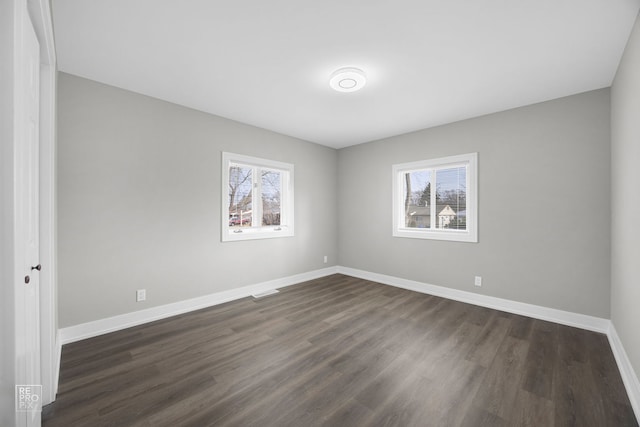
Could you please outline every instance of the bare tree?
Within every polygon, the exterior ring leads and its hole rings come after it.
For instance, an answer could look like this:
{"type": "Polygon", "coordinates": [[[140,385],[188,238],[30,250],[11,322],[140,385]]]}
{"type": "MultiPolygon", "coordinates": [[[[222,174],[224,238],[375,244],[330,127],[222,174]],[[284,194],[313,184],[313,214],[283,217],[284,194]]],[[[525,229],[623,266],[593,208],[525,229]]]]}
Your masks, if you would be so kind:
{"type": "Polygon", "coordinates": [[[409,225],[411,220],[410,209],[411,199],[412,195],[411,184],[411,177],[410,173],[405,173],[406,193],[405,194],[405,226],[409,225]]]}
{"type": "Polygon", "coordinates": [[[231,166],[229,173],[229,210],[230,212],[234,210],[241,209],[251,204],[251,191],[244,195],[238,203],[236,200],[239,190],[251,177],[253,171],[249,168],[244,168],[237,166],[231,166]]]}
{"type": "Polygon", "coordinates": [[[420,206],[428,206],[429,203],[431,203],[431,184],[432,183],[428,182],[425,188],[420,194],[419,196],[420,196],[417,204],[420,206]]]}
{"type": "Polygon", "coordinates": [[[281,173],[276,171],[263,170],[261,175],[262,183],[262,203],[263,207],[262,212],[263,217],[262,220],[263,225],[280,225],[281,193],[281,173]]]}

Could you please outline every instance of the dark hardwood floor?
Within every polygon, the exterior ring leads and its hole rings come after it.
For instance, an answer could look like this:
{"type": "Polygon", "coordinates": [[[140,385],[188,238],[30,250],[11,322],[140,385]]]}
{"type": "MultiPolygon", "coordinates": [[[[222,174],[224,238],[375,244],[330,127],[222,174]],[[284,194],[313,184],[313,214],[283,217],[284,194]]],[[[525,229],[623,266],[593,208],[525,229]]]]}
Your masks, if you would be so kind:
{"type": "Polygon", "coordinates": [[[57,401],[43,410],[43,426],[317,426],[638,426],[605,335],[395,288],[342,275],[334,275],[283,289],[279,294],[256,300],[248,298],[63,346],[60,386],[57,401]]]}

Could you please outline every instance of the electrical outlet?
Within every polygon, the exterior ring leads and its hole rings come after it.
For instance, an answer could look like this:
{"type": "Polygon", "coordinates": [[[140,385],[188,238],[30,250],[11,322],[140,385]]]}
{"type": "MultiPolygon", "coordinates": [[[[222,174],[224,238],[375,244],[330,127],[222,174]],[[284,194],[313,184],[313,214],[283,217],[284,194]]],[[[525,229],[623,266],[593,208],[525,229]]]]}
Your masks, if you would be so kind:
{"type": "Polygon", "coordinates": [[[481,287],[482,285],[482,277],[480,276],[475,276],[474,286],[481,287]]]}
{"type": "Polygon", "coordinates": [[[136,291],[136,302],[146,301],[146,290],[144,289],[140,289],[136,291]]]}
{"type": "Polygon", "coordinates": [[[326,254],[324,257],[324,263],[326,264],[328,261],[328,257],[326,254]]]}

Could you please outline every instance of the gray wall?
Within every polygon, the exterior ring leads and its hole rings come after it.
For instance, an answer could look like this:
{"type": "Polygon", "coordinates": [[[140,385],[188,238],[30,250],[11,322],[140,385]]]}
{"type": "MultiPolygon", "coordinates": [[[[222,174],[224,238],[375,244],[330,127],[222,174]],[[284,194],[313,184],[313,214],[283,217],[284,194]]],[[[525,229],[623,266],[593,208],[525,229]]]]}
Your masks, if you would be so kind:
{"type": "Polygon", "coordinates": [[[503,298],[607,318],[610,312],[610,129],[609,92],[608,88],[374,142],[337,151],[62,73],[59,80],[59,306],[60,328],[72,325],[334,265],[340,265],[503,298]],[[391,165],[400,162],[479,151],[479,244],[391,238],[391,165]],[[294,163],[296,167],[296,236],[292,238],[220,243],[220,151],[229,151],[294,163]],[[136,304],[134,296],[137,288],[147,288],[148,301],[136,304]],[[475,274],[483,277],[483,288],[472,286],[475,274]],[[321,262],[324,254],[329,255],[329,265],[321,262]]]}
{"type": "Polygon", "coordinates": [[[59,227],[59,325],[63,327],[318,269],[337,263],[337,151],[66,74],[60,72],[58,105],[59,227]],[[296,236],[289,238],[220,243],[221,151],[227,151],[292,163],[295,167],[295,196],[296,236]],[[148,301],[136,304],[134,291],[146,287],[148,301]],[[323,264],[323,255],[329,255],[329,264],[323,264]]]}
{"type": "Polygon", "coordinates": [[[638,164],[640,160],[640,18],[638,18],[626,48],[612,87],[611,106],[612,150],[612,249],[611,253],[612,267],[611,318],[636,373],[640,373],[640,343],[638,329],[640,322],[640,312],[638,305],[640,298],[640,222],[640,168],[638,164]]]}
{"type": "Polygon", "coordinates": [[[16,367],[14,291],[14,243],[13,212],[14,186],[13,113],[14,21],[14,1],[0,1],[0,205],[0,369],[0,426],[15,426],[15,373],[16,367]]]}
{"type": "Polygon", "coordinates": [[[344,149],[339,152],[339,263],[344,266],[492,296],[606,318],[610,311],[610,142],[610,109],[608,88],[481,117],[344,149]],[[393,164],[465,153],[479,152],[479,243],[467,243],[395,238],[391,236],[391,168],[393,164]],[[474,275],[483,276],[483,288],[473,287],[474,275]]]}

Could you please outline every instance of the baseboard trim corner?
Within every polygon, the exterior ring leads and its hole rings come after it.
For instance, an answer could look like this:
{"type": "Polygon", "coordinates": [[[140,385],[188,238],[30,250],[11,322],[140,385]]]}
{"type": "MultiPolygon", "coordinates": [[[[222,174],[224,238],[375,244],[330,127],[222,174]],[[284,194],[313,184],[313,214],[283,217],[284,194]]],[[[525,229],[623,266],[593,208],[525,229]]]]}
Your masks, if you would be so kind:
{"type": "Polygon", "coordinates": [[[218,292],[204,296],[119,315],[59,329],[59,340],[60,346],[85,339],[139,325],[181,314],[247,297],[255,294],[293,285],[337,273],[338,268],[334,266],[263,282],[234,289],[218,292]]]}
{"type": "Polygon", "coordinates": [[[636,373],[628,357],[621,340],[618,335],[613,323],[612,321],[607,335],[624,384],[632,407],[635,413],[636,419],[640,420],[640,382],[636,373]]]}
{"type": "Polygon", "coordinates": [[[401,278],[342,266],[337,266],[338,273],[418,292],[450,299],[462,302],[534,318],[606,334],[609,330],[610,321],[607,319],[576,313],[525,303],[444,287],[401,278]]]}

